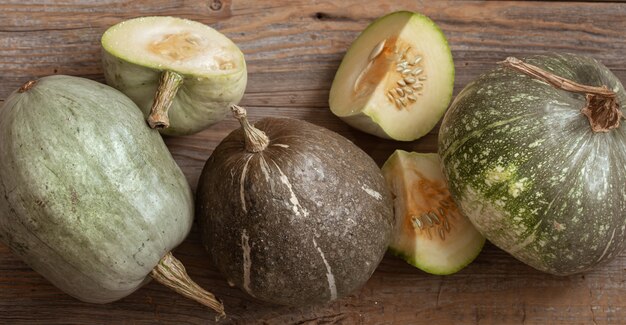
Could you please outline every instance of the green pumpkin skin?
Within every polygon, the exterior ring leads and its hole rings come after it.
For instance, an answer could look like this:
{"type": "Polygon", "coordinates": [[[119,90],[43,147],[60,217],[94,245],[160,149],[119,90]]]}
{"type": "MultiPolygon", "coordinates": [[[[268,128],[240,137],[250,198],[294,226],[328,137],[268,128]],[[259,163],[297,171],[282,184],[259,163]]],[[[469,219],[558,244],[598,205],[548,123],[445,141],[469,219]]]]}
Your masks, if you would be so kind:
{"type": "MultiPolygon", "coordinates": [[[[230,41],[229,51],[233,51],[238,59],[236,63],[237,69],[231,73],[204,73],[199,69],[195,71],[184,69],[174,71],[183,77],[183,82],[176,94],[169,109],[169,116],[170,126],[159,130],[162,134],[172,136],[180,136],[193,134],[199,132],[220,121],[230,114],[229,105],[238,103],[242,99],[247,83],[247,69],[243,54],[235,44],[230,41]]],[[[135,102],[146,118],[149,116],[162,72],[168,66],[159,66],[152,62],[143,62],[141,58],[131,58],[117,52],[116,44],[110,32],[119,26],[141,20],[156,25],[171,21],[184,24],[197,25],[201,28],[210,28],[200,23],[171,17],[143,17],[123,22],[109,29],[102,37],[102,55],[103,71],[107,85],[119,90],[135,102]]]]}
{"type": "MultiPolygon", "coordinates": [[[[444,117],[439,136],[439,153],[442,158],[444,171],[453,197],[462,210],[486,238],[518,259],[539,270],[558,275],[566,275],[586,271],[617,256],[625,247],[626,201],[626,129],[623,125],[606,133],[593,133],[587,119],[580,111],[585,105],[584,95],[563,91],[507,67],[501,67],[479,77],[462,90],[444,117]]],[[[626,104],[626,95],[620,82],[606,67],[591,58],[572,54],[549,54],[522,60],[559,76],[590,86],[605,85],[617,93],[618,101],[626,104]]]]}
{"type": "Polygon", "coordinates": [[[50,76],[38,80],[32,88],[22,93],[14,92],[0,110],[0,239],[10,250],[60,289],[81,300],[94,303],[107,303],[127,296],[148,281],[147,276],[163,256],[180,243],[189,232],[193,217],[192,195],[187,181],[169,153],[158,132],[147,126],[141,113],[132,101],[113,88],[83,78],[64,76],[50,76]]]}

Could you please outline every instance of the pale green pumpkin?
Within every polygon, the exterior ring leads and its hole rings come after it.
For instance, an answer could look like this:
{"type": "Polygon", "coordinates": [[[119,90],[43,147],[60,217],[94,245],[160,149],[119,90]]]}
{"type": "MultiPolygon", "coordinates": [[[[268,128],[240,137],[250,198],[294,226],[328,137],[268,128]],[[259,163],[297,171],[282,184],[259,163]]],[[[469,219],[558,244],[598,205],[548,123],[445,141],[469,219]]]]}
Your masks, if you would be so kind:
{"type": "Polygon", "coordinates": [[[8,98],[0,112],[0,239],[15,254],[64,292],[86,302],[106,303],[125,297],[146,283],[150,278],[168,274],[158,271],[158,264],[173,267],[168,260],[170,251],[186,237],[193,222],[193,203],[191,190],[183,174],[168,151],[158,132],[149,128],[134,103],[117,90],[91,80],[66,76],[49,76],[26,84],[8,98]]]}

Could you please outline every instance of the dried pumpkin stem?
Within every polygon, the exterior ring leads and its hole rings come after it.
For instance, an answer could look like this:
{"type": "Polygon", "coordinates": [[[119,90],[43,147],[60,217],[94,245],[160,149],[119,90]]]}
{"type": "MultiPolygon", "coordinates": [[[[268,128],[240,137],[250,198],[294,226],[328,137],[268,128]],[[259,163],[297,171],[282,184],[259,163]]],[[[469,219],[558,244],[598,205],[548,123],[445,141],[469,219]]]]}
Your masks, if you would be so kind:
{"type": "Polygon", "coordinates": [[[18,89],[18,93],[23,93],[31,89],[38,81],[36,80],[31,80],[25,83],[18,89]]]}
{"type": "Polygon", "coordinates": [[[183,83],[183,76],[173,71],[166,70],[162,72],[159,82],[159,85],[152,105],[150,114],[147,121],[151,128],[166,128],[170,126],[168,112],[179,88],[183,83]]]}
{"type": "Polygon", "coordinates": [[[247,119],[247,113],[245,109],[237,105],[232,105],[231,109],[235,118],[239,121],[242,128],[244,132],[245,143],[245,147],[247,151],[255,153],[262,151],[267,147],[269,143],[269,139],[266,134],[262,131],[256,128],[249,123],[247,119]]]}
{"type": "Polygon", "coordinates": [[[212,309],[218,313],[218,317],[225,317],[224,305],[212,294],[202,288],[190,278],[181,262],[173,256],[169,251],[159,262],[156,267],[152,270],[150,275],[153,279],[187,298],[194,300],[212,309]]]}
{"type": "Polygon", "coordinates": [[[616,93],[604,85],[600,87],[591,86],[580,84],[568,79],[561,77],[513,57],[509,57],[500,64],[528,75],[534,78],[545,82],[555,87],[566,91],[585,94],[586,100],[586,105],[580,110],[588,119],[593,132],[607,132],[612,129],[618,128],[623,115],[619,108],[616,93]]]}

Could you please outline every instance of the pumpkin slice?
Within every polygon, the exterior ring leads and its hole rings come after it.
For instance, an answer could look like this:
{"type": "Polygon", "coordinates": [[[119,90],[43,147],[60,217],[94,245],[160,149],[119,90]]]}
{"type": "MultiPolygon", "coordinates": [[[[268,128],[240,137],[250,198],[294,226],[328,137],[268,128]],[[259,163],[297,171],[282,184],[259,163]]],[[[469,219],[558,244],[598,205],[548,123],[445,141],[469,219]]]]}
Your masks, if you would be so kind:
{"type": "Polygon", "coordinates": [[[229,105],[239,102],[243,95],[247,81],[246,65],[242,52],[230,39],[214,29],[199,22],[172,17],[142,17],[121,22],[108,29],[102,38],[104,75],[108,84],[121,91],[129,97],[142,109],[151,127],[161,129],[161,133],[169,135],[183,135],[195,133],[223,119],[229,111],[229,105]]]}
{"type": "Polygon", "coordinates": [[[355,40],[346,54],[337,72],[330,92],[329,105],[333,113],[355,128],[380,137],[404,141],[412,141],[425,135],[435,126],[445,111],[451,99],[454,83],[454,66],[452,56],[444,34],[428,17],[417,13],[403,11],[390,14],[375,21],[355,40]]]}
{"type": "Polygon", "coordinates": [[[476,230],[467,217],[461,214],[452,199],[448,190],[440,168],[440,160],[438,155],[433,153],[426,154],[396,150],[382,167],[383,174],[394,196],[394,206],[396,221],[390,249],[392,253],[403,258],[409,263],[428,273],[443,275],[457,272],[473,261],[478,256],[485,242],[484,237],[476,230]]]}

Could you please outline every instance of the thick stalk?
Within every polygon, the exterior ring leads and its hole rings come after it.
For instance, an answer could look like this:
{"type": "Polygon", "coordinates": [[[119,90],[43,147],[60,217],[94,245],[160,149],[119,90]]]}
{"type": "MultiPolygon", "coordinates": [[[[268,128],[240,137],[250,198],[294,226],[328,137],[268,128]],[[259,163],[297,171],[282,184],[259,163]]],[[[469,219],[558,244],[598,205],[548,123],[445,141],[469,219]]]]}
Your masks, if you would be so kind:
{"type": "Polygon", "coordinates": [[[173,71],[166,70],[162,72],[159,82],[159,86],[156,93],[148,120],[148,123],[151,128],[166,128],[170,126],[168,112],[178,90],[183,82],[183,76],[173,71]]]}
{"type": "Polygon", "coordinates": [[[266,134],[262,131],[256,128],[249,123],[247,119],[247,113],[245,109],[237,105],[232,105],[231,109],[235,118],[239,121],[242,128],[244,132],[245,142],[245,147],[247,151],[255,153],[262,151],[267,147],[269,143],[269,139],[266,134]]]}
{"type": "Polygon", "coordinates": [[[580,84],[568,79],[561,77],[513,57],[509,57],[500,64],[526,74],[534,78],[545,82],[559,89],[571,92],[585,94],[586,100],[586,105],[580,110],[588,119],[593,132],[607,132],[612,129],[618,128],[623,115],[620,109],[617,99],[616,93],[604,85],[600,87],[591,86],[580,84]]]}
{"type": "Polygon", "coordinates": [[[191,279],[187,273],[182,263],[169,252],[160,260],[156,267],[152,270],[150,275],[153,279],[187,298],[194,300],[212,309],[218,313],[218,317],[225,317],[224,305],[212,294],[202,288],[191,279]]]}

